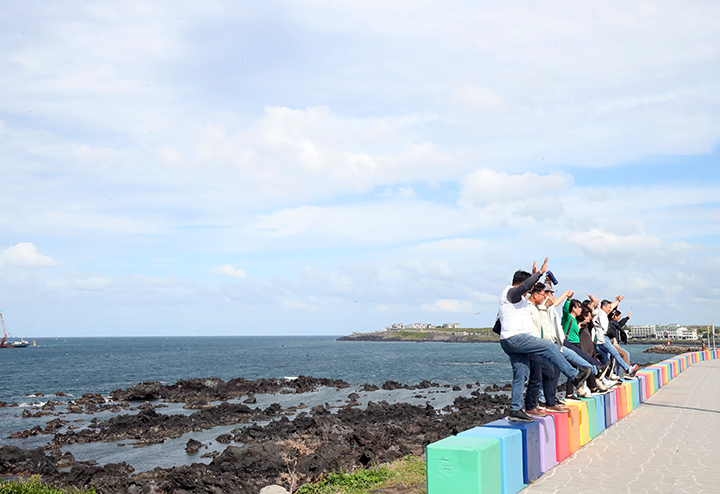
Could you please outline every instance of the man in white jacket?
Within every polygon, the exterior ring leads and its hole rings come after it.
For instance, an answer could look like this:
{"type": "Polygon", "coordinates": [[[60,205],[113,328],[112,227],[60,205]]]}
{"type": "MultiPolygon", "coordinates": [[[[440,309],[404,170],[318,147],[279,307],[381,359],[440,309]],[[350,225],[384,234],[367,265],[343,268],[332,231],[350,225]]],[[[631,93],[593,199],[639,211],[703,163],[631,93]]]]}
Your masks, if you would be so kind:
{"type": "Polygon", "coordinates": [[[500,297],[498,314],[501,326],[500,341],[501,347],[509,357],[513,371],[510,420],[532,422],[532,418],[522,410],[524,385],[529,375],[529,355],[537,355],[548,360],[573,382],[576,387],[580,387],[591,373],[588,368],[579,372],[568,363],[560,352],[557,346],[549,341],[533,336],[534,326],[528,300],[524,296],[538,281],[547,270],[547,257],[539,271],[533,262],[533,273],[517,270],[513,276],[512,283],[504,289],[500,297]]]}

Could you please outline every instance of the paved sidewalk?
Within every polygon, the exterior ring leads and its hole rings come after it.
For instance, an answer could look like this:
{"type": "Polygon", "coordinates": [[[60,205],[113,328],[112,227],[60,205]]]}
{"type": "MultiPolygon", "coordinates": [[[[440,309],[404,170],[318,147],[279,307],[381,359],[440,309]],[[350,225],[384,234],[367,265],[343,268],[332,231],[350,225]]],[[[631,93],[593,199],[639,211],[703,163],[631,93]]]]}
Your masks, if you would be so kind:
{"type": "Polygon", "coordinates": [[[548,493],[690,493],[720,493],[720,359],[693,364],[628,415],[600,434],[569,458],[522,491],[523,494],[548,493]]]}

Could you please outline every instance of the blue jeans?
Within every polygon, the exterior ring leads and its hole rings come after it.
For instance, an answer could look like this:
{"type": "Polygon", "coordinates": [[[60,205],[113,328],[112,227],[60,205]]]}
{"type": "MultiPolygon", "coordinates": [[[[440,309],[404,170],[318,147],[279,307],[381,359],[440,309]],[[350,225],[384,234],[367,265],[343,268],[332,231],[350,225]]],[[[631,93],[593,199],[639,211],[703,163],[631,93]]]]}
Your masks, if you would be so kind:
{"type": "Polygon", "coordinates": [[[523,404],[523,393],[525,382],[529,376],[529,355],[532,354],[545,358],[552,364],[559,368],[562,373],[570,379],[574,379],[578,375],[578,371],[570,365],[560,352],[555,344],[549,341],[526,334],[519,334],[509,338],[501,339],[500,343],[503,350],[509,357],[513,372],[511,403],[511,409],[515,411],[520,410],[523,404]]]}
{"type": "Polygon", "coordinates": [[[608,361],[611,354],[616,359],[616,363],[622,367],[627,373],[630,369],[629,365],[624,361],[617,350],[608,339],[602,344],[596,344],[596,348],[600,354],[605,356],[608,361]]]}
{"type": "Polygon", "coordinates": [[[562,353],[568,362],[580,368],[584,368],[591,367],[593,374],[597,374],[597,370],[596,366],[591,364],[581,357],[572,349],[568,347],[563,347],[562,353]]]}

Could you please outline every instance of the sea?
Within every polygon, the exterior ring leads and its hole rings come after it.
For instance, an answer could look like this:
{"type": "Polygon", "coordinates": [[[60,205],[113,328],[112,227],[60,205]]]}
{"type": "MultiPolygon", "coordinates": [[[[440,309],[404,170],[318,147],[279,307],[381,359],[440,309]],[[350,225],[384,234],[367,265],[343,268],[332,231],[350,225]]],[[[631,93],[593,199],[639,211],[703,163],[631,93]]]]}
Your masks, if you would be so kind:
{"type": "MultiPolygon", "coordinates": [[[[69,401],[88,393],[108,395],[114,390],[128,388],[144,380],[172,384],[181,379],[218,377],[226,381],[241,377],[250,380],[261,378],[291,379],[301,375],[344,380],[352,385],[346,389],[324,388],[309,393],[256,395],[257,403],[249,406],[263,409],[273,403],[289,406],[328,404],[331,408],[345,405],[351,392],[359,392],[361,407],[369,401],[405,402],[425,406],[428,402],[439,411],[459,396],[469,396],[472,390],[494,384],[503,385],[510,382],[512,373],[508,359],[498,343],[337,342],[337,336],[220,336],[216,337],[158,337],[28,338],[34,346],[15,349],[0,349],[0,401],[8,405],[0,408],[0,446],[8,444],[28,449],[47,446],[53,436],[41,434],[22,439],[9,438],[12,433],[27,430],[59,417],[78,427],[91,425],[91,419],[104,420],[116,414],[105,412],[93,414],[68,414],[58,407],[56,415],[22,418],[25,409],[34,414],[48,401],[69,401]],[[406,390],[360,392],[364,383],[380,386],[389,380],[413,386],[425,380],[441,385],[424,391],[406,390]]],[[[212,459],[186,454],[184,446],[191,437],[209,446],[205,451],[222,451],[227,446],[216,442],[215,437],[239,427],[235,425],[191,433],[150,446],[136,447],[129,442],[80,444],[62,447],[61,452],[69,451],[80,461],[96,460],[99,465],[124,461],[140,471],[199,462],[209,463],[212,459]]],[[[649,345],[626,346],[634,363],[655,363],[667,356],[642,353],[649,345]]],[[[168,408],[157,408],[158,413],[193,413],[178,404],[169,404],[168,408]]],[[[132,410],[119,413],[137,413],[132,410]]]]}

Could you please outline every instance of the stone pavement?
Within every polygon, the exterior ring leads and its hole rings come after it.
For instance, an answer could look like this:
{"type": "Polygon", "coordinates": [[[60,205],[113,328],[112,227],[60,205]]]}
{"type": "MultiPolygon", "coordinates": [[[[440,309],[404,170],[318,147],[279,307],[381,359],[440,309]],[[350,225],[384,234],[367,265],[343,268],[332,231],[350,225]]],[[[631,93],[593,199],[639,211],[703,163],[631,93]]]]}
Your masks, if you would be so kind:
{"type": "Polygon", "coordinates": [[[704,493],[720,493],[720,360],[709,360],[693,364],[661,388],[648,400],[595,438],[569,458],[523,490],[521,494],[552,493],[704,493]]]}

